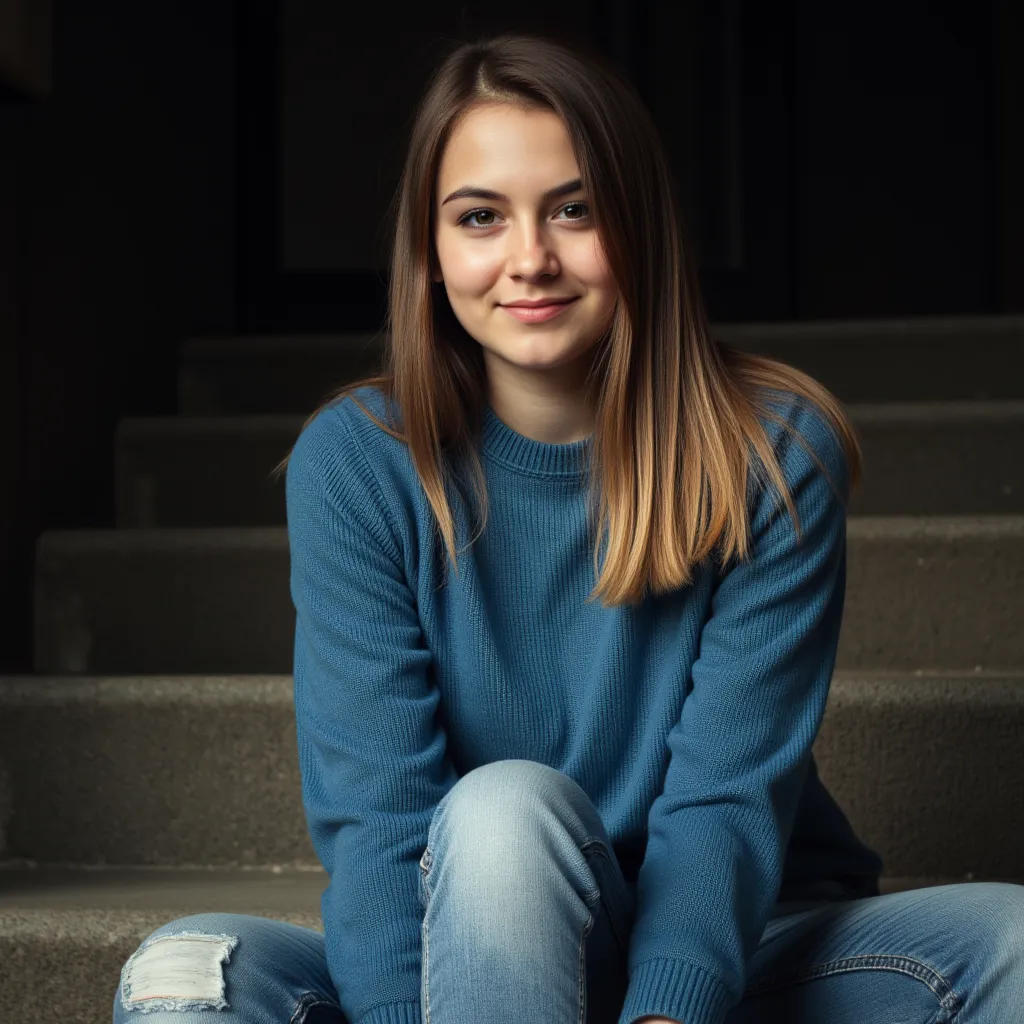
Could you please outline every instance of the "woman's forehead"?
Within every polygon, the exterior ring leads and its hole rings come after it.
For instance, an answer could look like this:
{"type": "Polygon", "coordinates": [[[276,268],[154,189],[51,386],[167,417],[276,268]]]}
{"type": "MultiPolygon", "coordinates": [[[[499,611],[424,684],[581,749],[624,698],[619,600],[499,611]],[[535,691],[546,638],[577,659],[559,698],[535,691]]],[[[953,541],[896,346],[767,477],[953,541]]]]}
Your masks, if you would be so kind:
{"type": "Polygon", "coordinates": [[[550,111],[524,111],[508,106],[489,106],[470,111],[458,124],[448,140],[439,165],[437,191],[446,196],[453,190],[469,184],[511,195],[514,188],[523,198],[541,192],[580,176],[569,136],[559,117],[550,111]]]}

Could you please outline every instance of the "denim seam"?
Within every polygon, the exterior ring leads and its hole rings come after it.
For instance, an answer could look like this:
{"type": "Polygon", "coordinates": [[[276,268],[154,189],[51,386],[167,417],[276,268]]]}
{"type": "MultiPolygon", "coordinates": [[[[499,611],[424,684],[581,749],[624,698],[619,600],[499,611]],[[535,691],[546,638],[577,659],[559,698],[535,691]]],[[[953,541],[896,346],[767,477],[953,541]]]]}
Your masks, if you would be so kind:
{"type": "MultiPolygon", "coordinates": [[[[581,845],[581,853],[596,852],[606,859],[609,865],[614,868],[615,862],[609,852],[605,843],[599,839],[589,839],[581,845]]],[[[606,913],[614,936],[620,949],[628,952],[629,937],[620,933],[614,916],[608,908],[608,901],[605,900],[606,913]]],[[[599,889],[598,899],[594,901],[595,904],[600,901],[602,895],[599,889]]],[[[590,908],[590,902],[585,900],[590,908]]]]}
{"type": "Polygon", "coordinates": [[[582,931],[579,949],[579,991],[578,996],[580,1011],[579,1024],[584,1024],[586,1012],[586,966],[585,951],[586,939],[593,927],[595,919],[593,914],[589,912],[587,921],[582,931]]]}
{"type": "Polygon", "coordinates": [[[340,1006],[333,1000],[318,993],[310,991],[303,994],[300,998],[292,1015],[289,1019],[289,1024],[303,1024],[309,1011],[316,1006],[329,1006],[340,1010],[340,1006]]]}
{"type": "Polygon", "coordinates": [[[425,912],[422,928],[422,947],[421,956],[422,988],[424,1024],[430,1024],[429,985],[428,969],[429,965],[429,929],[425,912]]]}
{"type": "Polygon", "coordinates": [[[433,862],[429,842],[419,860],[420,876],[422,884],[426,897],[421,933],[421,1013],[424,1018],[424,1024],[430,1024],[429,989],[429,930],[427,917],[432,896],[428,878],[433,862]]]}
{"type": "Polygon", "coordinates": [[[430,887],[429,878],[432,862],[428,862],[428,866],[424,868],[421,862],[420,866],[421,878],[429,901],[432,897],[432,892],[430,887]]]}
{"type": "Polygon", "coordinates": [[[912,976],[926,984],[937,998],[942,1009],[950,1013],[948,1020],[952,1020],[962,1005],[960,998],[942,974],[926,964],[909,956],[886,954],[863,954],[855,956],[840,958],[806,969],[772,977],[748,987],[745,994],[757,994],[787,985],[839,973],[865,969],[877,969],[892,970],[912,976]]]}

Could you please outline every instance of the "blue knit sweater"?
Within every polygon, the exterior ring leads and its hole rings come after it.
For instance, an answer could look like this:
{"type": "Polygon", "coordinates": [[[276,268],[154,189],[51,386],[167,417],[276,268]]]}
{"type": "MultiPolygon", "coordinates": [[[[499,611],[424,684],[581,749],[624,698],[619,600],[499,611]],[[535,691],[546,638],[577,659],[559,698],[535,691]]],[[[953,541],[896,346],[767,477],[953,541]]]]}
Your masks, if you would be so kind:
{"type": "MultiPolygon", "coordinates": [[[[781,427],[765,421],[800,515],[802,544],[773,490],[750,486],[753,558],[733,562],[723,577],[710,562],[700,567],[692,585],[629,609],[584,603],[595,583],[581,469],[591,443],[544,444],[514,432],[487,406],[481,447],[490,501],[489,525],[440,587],[446,553],[406,449],[346,399],[326,407],[301,434],[289,463],[286,491],[293,599],[297,612],[294,658],[295,703],[304,806],[314,847],[331,879],[322,901],[327,961],[345,1013],[353,1024],[420,1024],[421,912],[417,866],[437,803],[465,772],[498,759],[530,759],[555,767],[579,783],[598,809],[627,879],[636,883],[637,913],[628,956],[629,985],[619,1024],[653,1013],[687,1024],[719,1024],[743,995],[747,967],[776,901],[875,895],[883,860],[859,840],[818,776],[811,750],[823,717],[840,633],[846,574],[846,514],[818,467],[781,427]],[[495,676],[481,687],[481,665],[495,676]]],[[[801,431],[847,497],[848,472],[841,446],[820,415],[784,395],[775,407],[801,431]]],[[[476,529],[458,492],[448,486],[460,549],[476,529]]],[[[401,423],[378,390],[366,385],[356,394],[384,422],[401,423]]]]}

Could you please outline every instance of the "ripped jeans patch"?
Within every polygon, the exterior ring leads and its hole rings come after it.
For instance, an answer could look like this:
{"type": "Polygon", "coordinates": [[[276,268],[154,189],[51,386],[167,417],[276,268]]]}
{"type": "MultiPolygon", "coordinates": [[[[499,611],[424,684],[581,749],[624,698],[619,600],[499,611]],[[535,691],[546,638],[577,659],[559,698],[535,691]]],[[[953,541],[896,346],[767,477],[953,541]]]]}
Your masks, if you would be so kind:
{"type": "Polygon", "coordinates": [[[239,940],[235,936],[198,933],[180,933],[155,937],[140,947],[123,966],[121,977],[121,1001],[124,1009],[146,1013],[161,1010],[177,1011],[192,1009],[226,1009],[224,968],[239,940]]]}

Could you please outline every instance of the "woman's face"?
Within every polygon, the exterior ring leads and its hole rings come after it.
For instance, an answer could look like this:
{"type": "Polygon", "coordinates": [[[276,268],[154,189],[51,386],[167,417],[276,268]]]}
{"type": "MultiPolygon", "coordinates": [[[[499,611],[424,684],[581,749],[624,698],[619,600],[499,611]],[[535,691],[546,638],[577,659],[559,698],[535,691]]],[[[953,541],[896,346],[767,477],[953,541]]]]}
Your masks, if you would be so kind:
{"type": "Polygon", "coordinates": [[[471,109],[449,138],[437,175],[435,243],[439,264],[433,280],[443,282],[453,312],[466,331],[482,345],[489,376],[524,383],[523,376],[541,373],[570,387],[581,382],[580,362],[609,327],[619,293],[606,263],[587,197],[578,185],[548,196],[544,193],[580,179],[568,133],[559,117],[550,111],[526,111],[506,104],[489,104],[471,109]],[[523,322],[507,310],[508,303],[544,298],[573,299],[555,318],[523,322]],[[489,190],[502,196],[451,195],[461,190],[489,190]]]}

